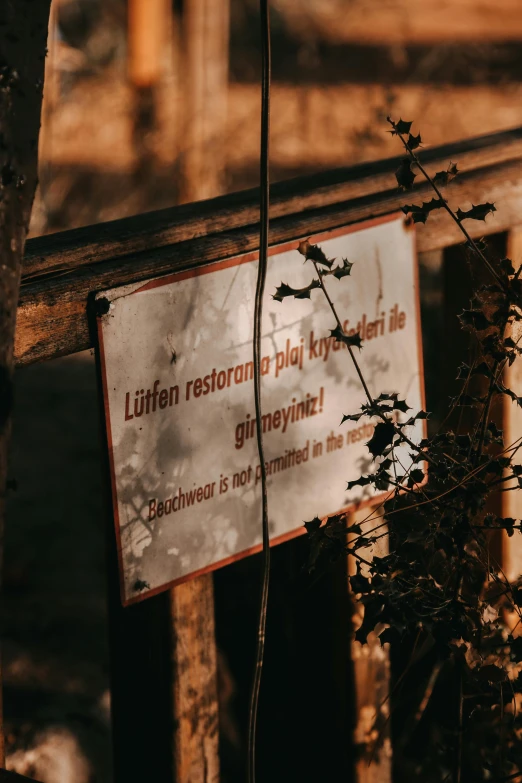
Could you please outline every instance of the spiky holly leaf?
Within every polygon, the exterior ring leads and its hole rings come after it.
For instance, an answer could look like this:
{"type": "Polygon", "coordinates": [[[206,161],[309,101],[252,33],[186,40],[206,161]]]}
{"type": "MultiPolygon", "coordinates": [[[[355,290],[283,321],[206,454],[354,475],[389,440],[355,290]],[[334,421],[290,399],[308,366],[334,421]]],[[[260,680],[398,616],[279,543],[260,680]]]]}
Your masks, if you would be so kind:
{"type": "Polygon", "coordinates": [[[381,617],[384,604],[383,597],[379,594],[368,596],[364,603],[364,617],[361,625],[355,634],[355,640],[363,644],[367,643],[367,637],[381,621],[381,617]]]}
{"type": "Polygon", "coordinates": [[[319,280],[315,279],[307,286],[300,289],[296,289],[284,283],[283,283],[277,288],[275,293],[272,298],[277,301],[282,302],[284,298],[292,296],[297,299],[310,299],[310,292],[314,289],[320,288],[319,280]]]}
{"type": "Polygon", "coordinates": [[[499,527],[505,530],[508,536],[511,537],[514,535],[516,520],[512,518],[499,518],[499,527]]]}
{"type": "Polygon", "coordinates": [[[396,178],[399,188],[406,190],[410,190],[413,185],[416,175],[411,168],[411,162],[409,158],[404,158],[395,173],[396,178]]]}
{"type": "Polygon", "coordinates": [[[414,223],[425,223],[428,217],[428,212],[425,212],[420,205],[410,204],[412,205],[404,205],[401,209],[406,215],[410,214],[412,218],[414,223]]]}
{"type": "Polygon", "coordinates": [[[372,438],[371,438],[366,445],[373,457],[382,456],[386,448],[392,444],[396,432],[394,422],[387,421],[376,424],[372,438]]]}
{"type": "Polygon", "coordinates": [[[457,370],[457,374],[456,379],[459,380],[467,380],[470,376],[472,372],[471,367],[467,363],[463,362],[459,366],[457,370]]]}
{"type": "Polygon", "coordinates": [[[418,148],[422,144],[421,135],[414,136],[410,133],[407,141],[407,145],[410,150],[414,150],[418,148]]]}
{"type": "Polygon", "coordinates": [[[441,171],[436,173],[434,180],[435,184],[442,186],[446,186],[448,184],[456,177],[459,172],[457,165],[450,162],[446,171],[441,171]]]}
{"type": "Polygon", "coordinates": [[[508,275],[513,275],[515,274],[515,270],[512,263],[511,259],[510,259],[506,257],[506,258],[500,260],[500,266],[503,272],[504,272],[508,275]]]}
{"type": "Polygon", "coordinates": [[[325,530],[328,530],[329,536],[333,535],[342,538],[344,544],[346,534],[347,522],[347,517],[346,513],[338,513],[340,514],[335,514],[327,518],[325,525],[325,530]]]}
{"type": "Polygon", "coordinates": [[[359,412],[359,413],[347,415],[343,415],[341,422],[341,426],[345,421],[351,421],[358,422],[360,418],[364,415],[365,415],[364,412],[359,412]]]}
{"type": "Polygon", "coordinates": [[[374,479],[374,475],[369,475],[365,476],[362,476],[355,480],[347,482],[347,491],[350,491],[353,487],[358,486],[366,486],[373,483],[374,479]]]}
{"type": "Polygon", "coordinates": [[[491,437],[494,442],[502,444],[503,442],[503,430],[499,429],[494,422],[489,422],[487,429],[491,437]]]}
{"type": "MultiPolygon", "coordinates": [[[[501,476],[504,472],[509,466],[510,462],[510,458],[506,457],[498,457],[489,461],[484,468],[484,472],[501,476]]],[[[510,521],[513,523],[513,520],[510,521]]]]}
{"type": "Polygon", "coordinates": [[[320,528],[322,523],[321,519],[316,516],[311,520],[303,523],[307,533],[311,534],[316,531],[320,528]]]}
{"type": "Polygon", "coordinates": [[[391,481],[392,477],[388,471],[384,469],[382,469],[382,465],[380,465],[378,470],[375,475],[375,480],[374,482],[376,489],[382,490],[384,491],[388,489],[391,481]]]}
{"type": "Polygon", "coordinates": [[[483,311],[479,309],[474,309],[470,310],[464,310],[458,317],[464,328],[472,328],[478,331],[483,331],[490,327],[491,323],[485,315],[483,311]]]}
{"type": "Polygon", "coordinates": [[[403,121],[402,118],[396,123],[393,122],[389,116],[387,121],[393,126],[393,130],[389,132],[393,135],[404,134],[409,134],[413,122],[403,121]]]}
{"type": "Polygon", "coordinates": [[[465,219],[472,219],[485,221],[487,215],[497,210],[493,203],[488,202],[483,204],[475,205],[472,204],[472,208],[470,210],[464,211],[459,208],[457,210],[457,218],[461,221],[465,219]]]}
{"type": "Polygon", "coordinates": [[[483,681],[486,681],[492,683],[498,683],[503,681],[507,679],[507,674],[504,669],[494,664],[488,664],[478,669],[478,678],[483,681]]]}
{"type": "Polygon", "coordinates": [[[485,377],[491,377],[492,373],[491,374],[491,369],[488,364],[484,361],[482,361],[473,368],[471,372],[472,375],[481,375],[485,377]]]}
{"type": "Polygon", "coordinates": [[[417,468],[410,472],[408,479],[408,487],[412,488],[415,485],[419,485],[424,481],[425,477],[424,473],[421,469],[417,468]]]}
{"type": "Polygon", "coordinates": [[[368,406],[368,415],[381,415],[381,413],[391,413],[393,410],[393,405],[389,402],[382,402],[378,403],[376,402],[374,406],[368,406]]]}
{"type": "Polygon", "coordinates": [[[362,348],[362,341],[359,333],[352,335],[346,335],[338,325],[336,328],[330,331],[331,336],[334,337],[336,342],[341,342],[345,344],[350,347],[356,347],[360,349],[362,348]]]}
{"type": "Polygon", "coordinates": [[[370,581],[367,577],[362,575],[361,570],[360,564],[361,563],[357,562],[356,567],[357,570],[356,574],[349,577],[350,585],[352,590],[355,594],[359,594],[369,592],[371,585],[370,581]]]}
{"type": "Polygon", "coordinates": [[[422,205],[414,205],[416,204],[404,205],[401,209],[406,214],[411,214],[414,223],[418,223],[420,222],[425,223],[428,217],[429,213],[436,209],[441,209],[444,205],[442,200],[438,198],[433,198],[428,202],[423,202],[422,205]]]}
{"type": "Polygon", "coordinates": [[[386,644],[394,644],[398,643],[401,639],[401,632],[397,627],[391,626],[384,629],[378,636],[379,641],[382,648],[386,644]]]}
{"type": "Polygon", "coordinates": [[[331,269],[335,259],[328,259],[321,248],[317,245],[314,245],[310,243],[309,239],[305,239],[298,244],[298,252],[306,258],[306,260],[310,260],[323,265],[331,269]]]}
{"type": "Polygon", "coordinates": [[[424,420],[428,419],[429,415],[430,414],[423,410],[421,410],[407,421],[404,426],[410,426],[414,424],[417,420],[424,420]]]}
{"type": "Polygon", "coordinates": [[[350,262],[346,259],[342,259],[342,265],[339,265],[332,269],[331,274],[339,280],[346,276],[349,276],[351,273],[351,269],[353,266],[353,262],[350,262]]]}
{"type": "Polygon", "coordinates": [[[396,400],[394,403],[393,408],[394,410],[398,410],[404,413],[405,413],[412,408],[411,407],[407,405],[406,401],[404,400],[396,400]]]}
{"type": "Polygon", "coordinates": [[[516,353],[522,354],[522,347],[517,343],[510,337],[507,337],[504,341],[504,347],[509,348],[513,349],[516,353]]]}
{"type": "Polygon", "coordinates": [[[360,549],[365,549],[372,545],[375,541],[374,537],[359,536],[354,543],[351,551],[354,552],[360,549]]]}

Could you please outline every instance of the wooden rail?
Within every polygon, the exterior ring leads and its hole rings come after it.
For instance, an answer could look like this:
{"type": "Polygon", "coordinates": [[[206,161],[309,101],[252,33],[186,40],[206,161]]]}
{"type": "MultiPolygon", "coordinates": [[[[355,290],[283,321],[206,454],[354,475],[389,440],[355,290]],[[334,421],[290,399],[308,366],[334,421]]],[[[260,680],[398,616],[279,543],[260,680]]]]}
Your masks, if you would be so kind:
{"type": "Polygon", "coordinates": [[[341,0],[325,0],[321,3],[309,4],[305,9],[294,3],[283,0],[277,8],[285,16],[290,30],[296,31],[302,40],[324,39],[330,43],[336,42],[367,43],[385,45],[413,43],[418,44],[476,43],[480,41],[482,45],[494,42],[520,41],[522,37],[522,20],[517,0],[427,0],[417,4],[411,0],[374,0],[370,3],[360,0],[353,0],[348,5],[341,0]]]}
{"type": "MultiPolygon", "coordinates": [[[[249,190],[231,195],[30,240],[27,244],[18,314],[15,354],[19,365],[77,352],[91,346],[87,315],[88,298],[93,292],[208,263],[258,248],[258,190],[249,190]]],[[[304,177],[273,185],[272,192],[270,243],[274,244],[397,210],[405,203],[431,197],[430,187],[420,182],[411,193],[398,192],[394,176],[400,157],[304,177]]],[[[422,151],[421,157],[431,173],[446,168],[449,161],[457,162],[462,173],[447,189],[452,203],[464,207],[483,201],[497,202],[497,211],[485,224],[471,221],[468,230],[475,236],[499,232],[518,224],[522,210],[522,127],[513,130],[422,151]]],[[[446,247],[461,241],[461,234],[443,210],[432,213],[428,224],[417,231],[419,252],[446,247]]]]}

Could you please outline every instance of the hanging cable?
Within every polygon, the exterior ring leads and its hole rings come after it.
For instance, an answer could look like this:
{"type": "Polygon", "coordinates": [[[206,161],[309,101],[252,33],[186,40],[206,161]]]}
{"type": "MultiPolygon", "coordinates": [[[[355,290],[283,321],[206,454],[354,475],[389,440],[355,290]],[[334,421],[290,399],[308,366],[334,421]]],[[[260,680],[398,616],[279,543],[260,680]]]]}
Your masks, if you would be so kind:
{"type": "Polygon", "coordinates": [[[263,299],[266,277],[268,250],[269,216],[269,150],[271,57],[270,42],[269,0],[260,0],[260,20],[262,67],[260,163],[260,239],[258,272],[255,299],[253,348],[254,370],[254,385],[257,443],[261,474],[262,506],[262,528],[263,550],[262,581],[259,611],[256,659],[250,702],[248,734],[248,764],[247,779],[248,783],[255,783],[256,773],[255,767],[256,731],[260,686],[264,659],[266,624],[270,569],[270,555],[266,466],[264,456],[261,408],[261,350],[263,299]]]}

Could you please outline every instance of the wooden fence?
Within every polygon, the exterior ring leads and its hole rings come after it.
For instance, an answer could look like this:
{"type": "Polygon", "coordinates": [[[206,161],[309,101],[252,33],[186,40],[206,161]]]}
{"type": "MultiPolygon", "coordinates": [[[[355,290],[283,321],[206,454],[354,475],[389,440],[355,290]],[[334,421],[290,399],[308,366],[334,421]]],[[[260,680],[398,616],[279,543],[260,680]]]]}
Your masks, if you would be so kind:
{"type": "MultiPolygon", "coordinates": [[[[219,779],[218,744],[218,719],[212,576],[206,576],[172,589],[169,593],[123,610],[120,605],[112,524],[107,524],[109,540],[109,597],[116,780],[166,780],[173,775],[176,783],[216,783],[219,779]]],[[[259,248],[258,191],[252,190],[103,224],[33,239],[27,243],[18,313],[15,353],[18,366],[74,353],[95,346],[93,300],[97,291],[211,263],[259,248]]],[[[331,171],[276,184],[272,189],[270,243],[275,244],[395,211],[405,202],[405,196],[397,190],[394,176],[400,157],[331,171]]],[[[469,230],[474,237],[506,233],[516,263],[522,262],[522,245],[518,226],[522,224],[522,128],[422,151],[421,158],[431,173],[446,168],[451,159],[463,172],[447,189],[451,202],[462,207],[486,201],[494,201],[498,210],[485,224],[473,222],[469,230]]],[[[441,209],[432,213],[426,226],[419,226],[416,236],[420,262],[423,316],[445,330],[441,318],[443,276],[458,283],[454,248],[463,239],[455,225],[441,209]]],[[[376,688],[387,684],[386,660],[371,652],[355,656],[359,711],[376,699],[376,688]]],[[[379,762],[359,765],[359,782],[390,780],[390,759],[382,753],[379,762]]],[[[419,182],[407,201],[431,197],[429,186],[419,182]]],[[[505,425],[518,435],[522,424],[506,408],[505,425]]],[[[517,493],[509,493],[510,516],[521,516],[516,513],[517,493]]],[[[432,351],[426,358],[429,405],[430,364],[437,360],[432,351]]],[[[511,550],[504,557],[516,569],[516,554],[511,550]]],[[[338,622],[350,622],[345,613],[338,622]]]]}

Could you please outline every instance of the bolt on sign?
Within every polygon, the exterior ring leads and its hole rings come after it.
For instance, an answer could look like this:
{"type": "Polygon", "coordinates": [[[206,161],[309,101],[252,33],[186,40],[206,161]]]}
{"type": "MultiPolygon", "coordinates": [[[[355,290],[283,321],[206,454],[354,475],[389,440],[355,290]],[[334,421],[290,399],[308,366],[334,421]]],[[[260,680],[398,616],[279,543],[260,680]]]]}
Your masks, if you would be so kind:
{"type": "MultiPolygon", "coordinates": [[[[258,262],[254,253],[102,293],[105,312],[97,321],[111,471],[115,525],[119,546],[123,601],[129,603],[258,550],[261,543],[261,474],[256,437],[252,352],[254,299],[258,262]]],[[[272,298],[282,281],[297,289],[308,285],[314,275],[314,267],[297,252],[298,240],[270,249],[264,305],[261,370],[262,380],[262,424],[268,480],[269,519],[272,543],[282,542],[303,531],[303,520],[327,516],[358,503],[371,501],[371,487],[347,489],[347,483],[373,467],[367,446],[375,426],[367,419],[340,425],[342,415],[356,412],[366,399],[346,347],[329,335],[336,325],[322,290],[312,290],[309,298],[272,298]]],[[[398,392],[415,412],[423,407],[423,378],[414,231],[395,215],[311,237],[329,257],[354,262],[350,276],[324,279],[340,316],[345,334],[360,333],[362,350],[355,349],[371,394],[398,392]]],[[[412,440],[423,438],[423,422],[418,422],[407,431],[412,440]]],[[[406,446],[396,451],[404,465],[411,463],[406,446]]]]}

